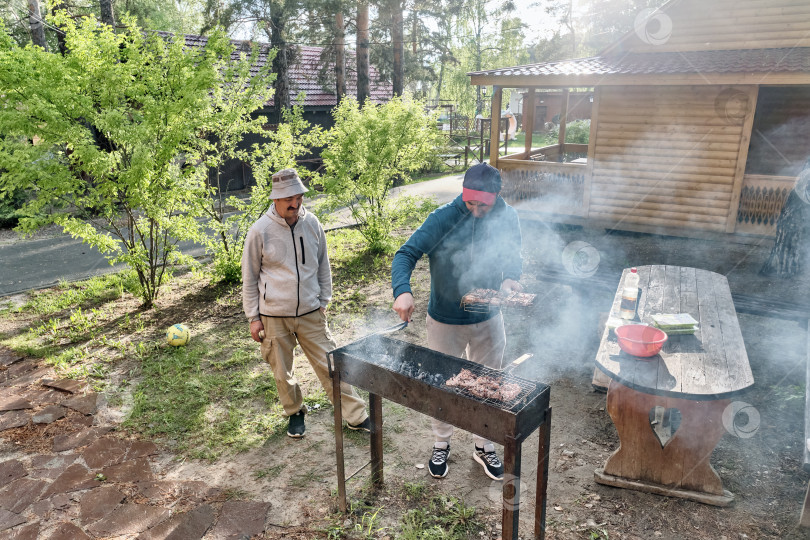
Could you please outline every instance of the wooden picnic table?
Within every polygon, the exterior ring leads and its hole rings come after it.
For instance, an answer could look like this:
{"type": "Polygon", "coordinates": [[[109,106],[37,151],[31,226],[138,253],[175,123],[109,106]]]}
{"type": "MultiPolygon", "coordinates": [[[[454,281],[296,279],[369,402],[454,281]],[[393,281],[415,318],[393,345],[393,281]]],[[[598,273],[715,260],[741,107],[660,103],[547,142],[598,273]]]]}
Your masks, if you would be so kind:
{"type": "MultiPolygon", "coordinates": [[[[694,335],[670,335],[659,354],[650,358],[637,358],[621,351],[613,331],[606,327],[596,357],[596,366],[611,378],[607,398],[607,408],[620,436],[620,446],[595,475],[597,483],[685,498],[724,507],[733,501],[733,495],[723,488],[722,481],[710,464],[711,453],[734,418],[735,411],[730,399],[752,386],[754,382],[727,279],[720,274],[688,267],[654,265],[638,267],[640,286],[635,322],[653,325],[651,315],[665,313],[688,313],[700,323],[694,335]]],[[[630,269],[625,269],[610,312],[618,314],[624,279],[630,269]]]]}

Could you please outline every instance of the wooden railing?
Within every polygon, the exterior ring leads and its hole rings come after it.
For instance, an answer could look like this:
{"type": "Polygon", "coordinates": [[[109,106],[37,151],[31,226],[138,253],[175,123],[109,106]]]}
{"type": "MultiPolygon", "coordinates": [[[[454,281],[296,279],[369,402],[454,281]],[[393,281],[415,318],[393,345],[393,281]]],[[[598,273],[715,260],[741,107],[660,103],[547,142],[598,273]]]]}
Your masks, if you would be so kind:
{"type": "Polygon", "coordinates": [[[741,233],[771,236],[775,234],[776,224],[784,204],[795,182],[795,177],[752,175],[746,174],[743,179],[743,184],[740,195],[740,201],[736,221],[735,232],[741,233]]]}
{"type": "MultiPolygon", "coordinates": [[[[584,216],[587,212],[585,205],[585,177],[587,169],[587,164],[561,163],[545,161],[526,161],[524,153],[503,157],[498,160],[498,167],[501,171],[503,182],[501,194],[505,200],[511,204],[519,204],[521,209],[575,216],[584,216]]],[[[543,149],[531,152],[538,152],[543,149]]]]}

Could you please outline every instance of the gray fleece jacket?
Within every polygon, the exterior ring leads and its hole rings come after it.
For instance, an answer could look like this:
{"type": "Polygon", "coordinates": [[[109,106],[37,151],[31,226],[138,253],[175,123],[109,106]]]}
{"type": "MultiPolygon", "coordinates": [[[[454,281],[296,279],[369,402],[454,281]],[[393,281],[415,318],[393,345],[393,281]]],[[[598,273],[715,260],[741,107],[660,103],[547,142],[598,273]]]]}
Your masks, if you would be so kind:
{"type": "Polygon", "coordinates": [[[274,204],[249,230],[246,237],[242,259],[243,309],[248,319],[253,320],[262,315],[273,317],[290,317],[304,315],[328,305],[332,294],[332,280],[324,230],[319,220],[302,206],[296,223],[292,228],[276,213],[274,204]]]}

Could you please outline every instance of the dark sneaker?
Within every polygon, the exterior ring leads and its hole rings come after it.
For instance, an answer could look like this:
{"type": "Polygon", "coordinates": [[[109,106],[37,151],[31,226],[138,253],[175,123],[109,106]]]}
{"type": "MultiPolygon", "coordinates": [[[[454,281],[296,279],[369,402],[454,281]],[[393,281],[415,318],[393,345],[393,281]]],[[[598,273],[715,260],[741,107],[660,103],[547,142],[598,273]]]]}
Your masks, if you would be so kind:
{"type": "Polygon", "coordinates": [[[449,469],[447,464],[450,448],[448,443],[444,442],[438,442],[433,445],[432,456],[428,466],[430,474],[435,478],[442,478],[446,476],[449,469]]]}
{"type": "Polygon", "coordinates": [[[289,424],[287,434],[289,437],[296,438],[303,438],[306,430],[304,416],[305,418],[305,412],[302,408],[299,412],[293,415],[289,416],[289,424]]]}
{"type": "Polygon", "coordinates": [[[368,433],[372,432],[371,431],[371,421],[369,416],[365,420],[360,423],[355,425],[347,422],[347,427],[352,430],[360,431],[368,433]]]}
{"type": "Polygon", "coordinates": [[[495,452],[494,445],[491,443],[486,443],[483,448],[475,447],[475,451],[473,455],[474,459],[481,465],[488,476],[494,480],[502,480],[504,469],[502,464],[495,452]]]}

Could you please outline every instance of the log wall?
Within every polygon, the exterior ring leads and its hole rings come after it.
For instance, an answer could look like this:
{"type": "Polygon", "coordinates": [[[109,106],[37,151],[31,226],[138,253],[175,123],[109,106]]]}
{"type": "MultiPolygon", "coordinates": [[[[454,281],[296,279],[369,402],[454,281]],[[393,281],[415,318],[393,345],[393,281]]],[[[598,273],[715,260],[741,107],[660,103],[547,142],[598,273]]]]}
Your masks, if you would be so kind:
{"type": "Polygon", "coordinates": [[[752,87],[682,86],[678,87],[600,87],[597,96],[599,111],[593,146],[592,172],[587,214],[588,219],[615,224],[616,228],[679,228],[688,236],[690,231],[733,232],[744,171],[745,155],[741,155],[741,147],[747,150],[756,92],[752,87]]]}
{"type": "Polygon", "coordinates": [[[795,47],[810,46],[810,3],[806,0],[685,0],[675,4],[663,12],[648,19],[646,24],[639,25],[623,40],[608,50],[628,50],[638,52],[650,52],[795,47]]]}

